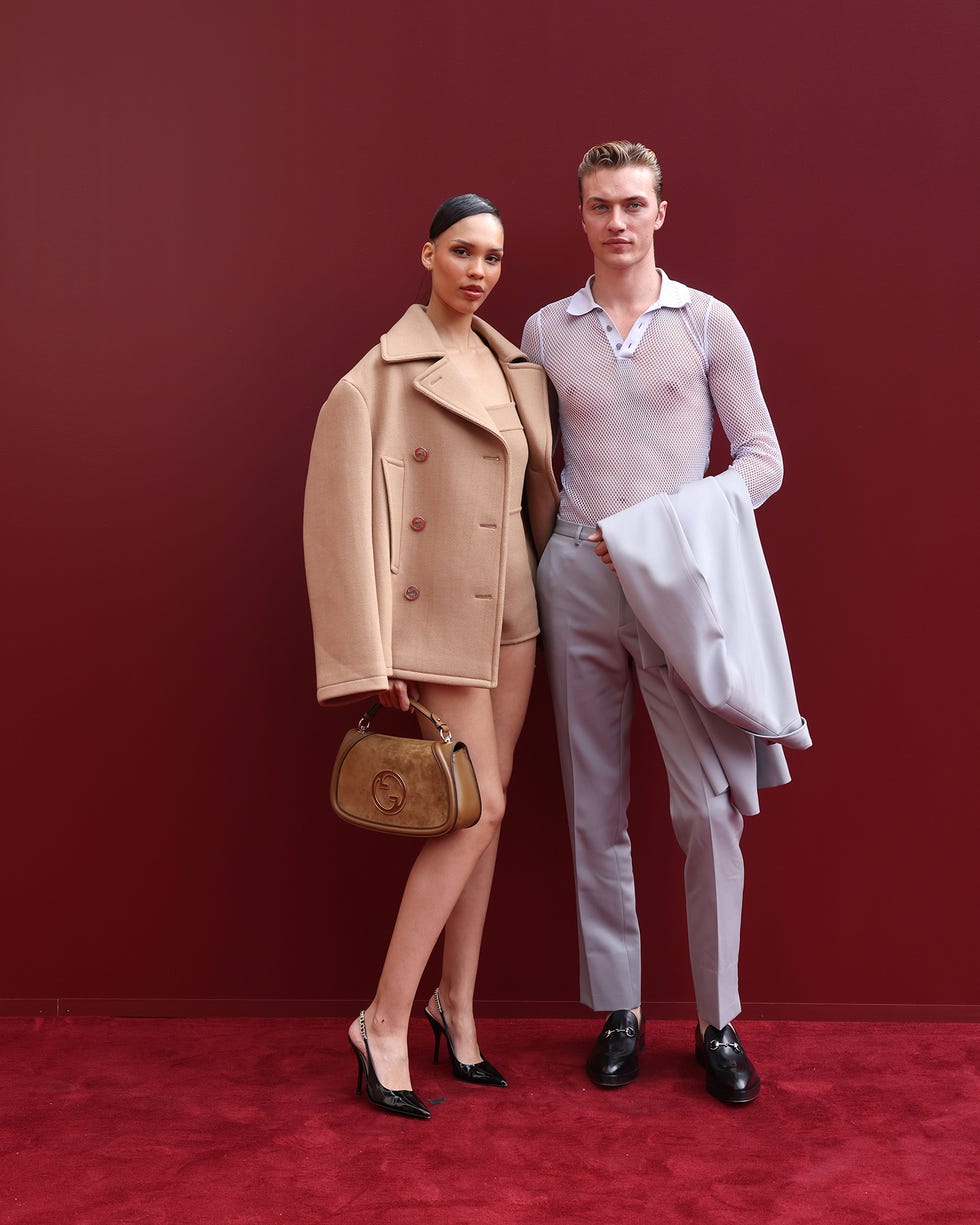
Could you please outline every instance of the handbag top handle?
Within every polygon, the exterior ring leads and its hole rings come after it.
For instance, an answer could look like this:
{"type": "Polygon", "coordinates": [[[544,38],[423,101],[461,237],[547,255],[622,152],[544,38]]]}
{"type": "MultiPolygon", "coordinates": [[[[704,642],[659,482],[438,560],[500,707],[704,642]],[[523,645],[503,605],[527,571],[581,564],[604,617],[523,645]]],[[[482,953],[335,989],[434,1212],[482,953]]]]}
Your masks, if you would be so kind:
{"type": "MultiPolygon", "coordinates": [[[[411,708],[431,721],[438,730],[440,738],[444,743],[450,744],[454,741],[451,731],[439,717],[422,704],[410,698],[409,702],[411,708]]],[[[370,728],[371,721],[381,707],[380,702],[375,702],[362,716],[357,725],[358,730],[365,734],[370,728]]]]}

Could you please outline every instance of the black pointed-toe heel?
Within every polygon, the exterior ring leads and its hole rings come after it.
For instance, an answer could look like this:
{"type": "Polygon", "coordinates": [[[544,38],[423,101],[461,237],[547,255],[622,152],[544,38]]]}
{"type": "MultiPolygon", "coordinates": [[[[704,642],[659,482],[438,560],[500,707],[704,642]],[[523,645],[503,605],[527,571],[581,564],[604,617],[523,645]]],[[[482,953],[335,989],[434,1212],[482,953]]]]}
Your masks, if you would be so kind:
{"type": "Polygon", "coordinates": [[[440,1019],[436,1019],[426,1007],[425,1014],[433,1030],[435,1042],[433,1063],[438,1063],[440,1040],[444,1035],[454,1076],[467,1083],[497,1087],[507,1087],[507,1081],[492,1064],[485,1060],[472,1064],[461,1063],[456,1056],[446,1022],[438,989],[435,989],[434,996],[440,1019]]]}
{"type": "Polygon", "coordinates": [[[366,1095],[369,1101],[383,1110],[405,1117],[424,1119],[432,1118],[430,1112],[412,1090],[390,1090],[380,1083],[373,1064],[367,1037],[364,1011],[359,1014],[360,1030],[365,1049],[361,1052],[348,1035],[348,1040],[357,1058],[358,1063],[357,1094],[361,1095],[362,1085],[366,1080],[366,1095]]]}

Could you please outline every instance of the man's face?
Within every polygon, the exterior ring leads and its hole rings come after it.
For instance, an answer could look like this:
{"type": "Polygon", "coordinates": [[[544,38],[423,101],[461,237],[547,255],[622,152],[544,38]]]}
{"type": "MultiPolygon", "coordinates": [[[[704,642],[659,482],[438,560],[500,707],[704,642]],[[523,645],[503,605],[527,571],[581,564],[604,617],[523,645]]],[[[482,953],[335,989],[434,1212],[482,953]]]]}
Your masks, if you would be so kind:
{"type": "Polygon", "coordinates": [[[666,202],[658,204],[653,171],[640,165],[615,168],[600,168],[583,178],[581,214],[583,226],[596,262],[611,269],[624,269],[653,259],[653,237],[665,219],[666,202]]]}

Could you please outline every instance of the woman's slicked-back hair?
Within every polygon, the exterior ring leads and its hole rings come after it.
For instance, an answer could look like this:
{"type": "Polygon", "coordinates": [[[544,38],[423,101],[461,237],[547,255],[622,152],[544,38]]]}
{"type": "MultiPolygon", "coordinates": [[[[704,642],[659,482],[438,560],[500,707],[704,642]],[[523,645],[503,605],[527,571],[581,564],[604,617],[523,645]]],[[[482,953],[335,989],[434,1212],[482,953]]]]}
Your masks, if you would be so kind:
{"type": "Polygon", "coordinates": [[[481,214],[491,214],[499,220],[500,215],[496,207],[486,198],[476,194],[468,193],[451,197],[443,202],[436,211],[429,232],[429,240],[433,241],[449,228],[464,218],[481,214]]]}

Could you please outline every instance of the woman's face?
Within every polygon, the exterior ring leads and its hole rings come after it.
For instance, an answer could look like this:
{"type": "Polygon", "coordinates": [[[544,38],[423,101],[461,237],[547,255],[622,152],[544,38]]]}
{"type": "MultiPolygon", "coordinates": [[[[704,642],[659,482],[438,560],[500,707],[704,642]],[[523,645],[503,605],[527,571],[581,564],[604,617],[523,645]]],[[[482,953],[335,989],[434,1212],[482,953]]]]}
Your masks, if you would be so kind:
{"type": "Polygon", "coordinates": [[[503,255],[503,228],[498,218],[487,212],[462,219],[446,230],[433,241],[426,242],[422,250],[422,263],[432,274],[430,305],[436,303],[460,315],[474,315],[499,280],[503,255]]]}

